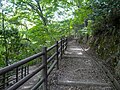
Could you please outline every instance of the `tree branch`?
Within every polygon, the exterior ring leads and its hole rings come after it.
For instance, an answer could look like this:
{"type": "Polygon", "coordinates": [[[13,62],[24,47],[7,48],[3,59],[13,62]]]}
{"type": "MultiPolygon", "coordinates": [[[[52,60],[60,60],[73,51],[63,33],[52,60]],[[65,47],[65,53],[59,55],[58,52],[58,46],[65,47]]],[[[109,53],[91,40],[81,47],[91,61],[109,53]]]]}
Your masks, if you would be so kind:
{"type": "Polygon", "coordinates": [[[39,12],[40,10],[40,14],[39,14],[44,24],[45,27],[47,25],[46,20],[46,19],[43,14],[39,1],[36,0],[38,7],[39,12]]]}

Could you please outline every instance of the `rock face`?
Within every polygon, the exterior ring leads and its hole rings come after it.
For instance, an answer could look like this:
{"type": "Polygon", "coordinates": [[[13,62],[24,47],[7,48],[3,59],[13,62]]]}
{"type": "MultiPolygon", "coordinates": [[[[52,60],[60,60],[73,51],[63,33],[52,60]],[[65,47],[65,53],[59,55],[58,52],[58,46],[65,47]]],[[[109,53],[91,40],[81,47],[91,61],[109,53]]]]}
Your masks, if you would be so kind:
{"type": "MultiPolygon", "coordinates": [[[[60,62],[60,69],[57,71],[52,72],[48,79],[49,83],[49,85],[48,90],[115,90],[114,86],[112,84],[109,79],[106,75],[103,70],[100,69],[95,61],[85,52],[83,48],[76,44],[74,40],[70,42],[69,42],[67,50],[65,51],[65,55],[64,55],[62,60],[60,62]]],[[[86,48],[85,50],[87,50],[86,48]]]]}

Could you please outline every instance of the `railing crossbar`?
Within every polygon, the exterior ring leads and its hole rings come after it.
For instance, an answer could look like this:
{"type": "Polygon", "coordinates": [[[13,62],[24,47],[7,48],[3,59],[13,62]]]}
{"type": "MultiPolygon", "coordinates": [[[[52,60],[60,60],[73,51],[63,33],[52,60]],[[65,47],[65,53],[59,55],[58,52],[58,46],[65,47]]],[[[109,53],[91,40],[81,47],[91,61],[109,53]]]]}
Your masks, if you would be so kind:
{"type": "Polygon", "coordinates": [[[48,70],[47,74],[49,77],[49,75],[55,66],[57,62],[57,61],[56,59],[48,70]]]}
{"type": "Polygon", "coordinates": [[[28,80],[40,71],[45,67],[42,65],[41,66],[36,69],[36,70],[29,74],[25,77],[12,86],[9,88],[7,89],[10,90],[15,90],[28,80]]]}
{"type": "Polygon", "coordinates": [[[35,54],[34,55],[20,61],[16,62],[16,63],[9,66],[5,67],[0,70],[0,75],[4,73],[8,72],[22,65],[27,63],[28,62],[32,61],[34,59],[43,55],[42,51],[41,53],[35,54]]]}
{"type": "Polygon", "coordinates": [[[52,56],[48,58],[47,63],[48,63],[57,55],[56,51],[52,56]]]}
{"type": "Polygon", "coordinates": [[[56,45],[55,43],[54,45],[53,45],[49,48],[47,49],[47,53],[48,52],[57,46],[56,45]]]}
{"type": "Polygon", "coordinates": [[[51,46],[51,47],[47,49],[47,47],[43,47],[43,48],[42,52],[35,54],[27,58],[23,59],[22,60],[15,63],[9,66],[5,67],[1,69],[0,70],[0,78],[2,81],[2,83],[0,83],[0,90],[2,86],[2,90],[3,89],[7,88],[7,90],[16,90],[18,88],[31,78],[39,72],[41,73],[41,77],[40,82],[39,80],[31,90],[35,90],[41,85],[43,85],[43,90],[47,90],[47,79],[50,74],[55,67],[55,65],[58,70],[59,68],[59,59],[63,58],[62,57],[62,55],[67,46],[67,40],[66,38],[64,39],[60,39],[62,40],[55,42],[57,43],[51,46]],[[37,58],[40,58],[38,57],[42,57],[42,64],[36,69],[30,73],[29,72],[29,62],[37,58]],[[52,50],[52,53],[54,50],[54,52],[48,59],[47,53],[49,52],[50,54],[52,50]],[[11,86],[9,88],[8,84],[11,82],[17,82],[15,83],[11,86]],[[51,61],[51,65],[49,64],[51,61]],[[47,66],[50,65],[50,67],[47,66]],[[41,71],[43,72],[40,72],[41,71]]]}
{"type": "Polygon", "coordinates": [[[33,86],[31,90],[36,90],[39,86],[40,88],[40,86],[44,81],[46,79],[42,78],[41,78],[39,82],[38,80],[38,84],[37,82],[34,87],[33,86]]]}

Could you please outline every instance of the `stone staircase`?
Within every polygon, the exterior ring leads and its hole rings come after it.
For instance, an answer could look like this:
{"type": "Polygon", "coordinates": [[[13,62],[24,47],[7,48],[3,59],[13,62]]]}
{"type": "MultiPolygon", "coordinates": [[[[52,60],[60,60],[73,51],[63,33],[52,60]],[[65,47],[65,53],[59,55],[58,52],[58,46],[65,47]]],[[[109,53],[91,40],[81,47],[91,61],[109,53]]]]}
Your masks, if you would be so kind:
{"type": "Polygon", "coordinates": [[[57,71],[52,72],[48,79],[49,83],[49,85],[48,90],[116,90],[112,84],[109,79],[106,75],[103,70],[100,69],[95,61],[88,55],[86,53],[82,48],[75,43],[75,41],[71,41],[73,42],[67,43],[69,44],[67,50],[65,51],[65,55],[64,55],[62,60],[60,62],[60,69],[57,71]]]}

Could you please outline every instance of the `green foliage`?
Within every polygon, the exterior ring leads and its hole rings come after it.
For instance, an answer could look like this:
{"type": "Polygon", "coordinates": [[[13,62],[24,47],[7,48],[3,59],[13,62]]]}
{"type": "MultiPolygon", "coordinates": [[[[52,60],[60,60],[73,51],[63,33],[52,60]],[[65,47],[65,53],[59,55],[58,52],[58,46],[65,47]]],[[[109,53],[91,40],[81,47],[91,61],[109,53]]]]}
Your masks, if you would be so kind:
{"type": "Polygon", "coordinates": [[[112,55],[113,55],[112,60],[108,61],[112,66],[116,66],[118,61],[119,61],[120,47],[120,39],[119,41],[120,35],[120,2],[119,0],[113,1],[115,0],[8,0],[6,5],[2,5],[2,12],[0,12],[1,17],[0,22],[0,54],[0,65],[3,66],[8,65],[5,63],[11,64],[29,56],[33,54],[37,53],[41,51],[42,46],[46,46],[49,47],[62,37],[63,37],[76,34],[77,36],[81,36],[82,38],[87,36],[92,37],[91,43],[90,44],[96,51],[101,57],[102,59],[106,59],[112,55]],[[59,21],[54,20],[56,17],[60,19],[59,21]]]}
{"type": "MultiPolygon", "coordinates": [[[[64,36],[68,36],[70,34],[69,25],[69,20],[67,21],[61,21],[63,22],[58,21],[58,22],[53,20],[54,14],[58,9],[59,11],[58,7],[65,8],[65,7],[65,5],[62,6],[61,2],[57,2],[56,0],[23,0],[9,0],[4,2],[6,3],[5,7],[3,1],[2,3],[2,12],[0,12],[1,17],[0,22],[0,44],[0,67],[5,67],[3,66],[9,65],[25,58],[36,53],[40,52],[42,47],[45,46],[49,47],[49,46],[53,45],[56,41],[57,40],[64,36]]],[[[71,6],[67,6],[66,8],[68,8],[71,6]]]]}
{"type": "Polygon", "coordinates": [[[90,39],[90,43],[91,47],[93,47],[101,58],[105,60],[112,66],[115,67],[119,61],[120,59],[120,55],[119,57],[120,51],[120,39],[119,41],[120,35],[120,2],[119,0],[113,1],[115,0],[74,0],[73,5],[77,5],[76,6],[74,13],[73,11],[74,17],[70,25],[71,25],[70,27],[75,30],[74,32],[81,36],[83,38],[89,35],[90,39]],[[110,59],[108,61],[108,58],[112,58],[110,59]]]}
{"type": "Polygon", "coordinates": [[[82,7],[77,10],[76,11],[76,15],[77,13],[75,20],[77,23],[82,24],[83,24],[85,19],[89,17],[88,16],[92,13],[92,10],[87,6],[82,6],[82,7]]]}
{"type": "Polygon", "coordinates": [[[120,12],[119,7],[120,9],[120,4],[119,0],[114,1],[112,0],[95,0],[92,2],[91,0],[91,6],[93,10],[93,15],[91,15],[91,19],[94,21],[91,26],[90,26],[92,30],[92,34],[94,38],[93,37],[92,45],[100,56],[101,56],[102,59],[104,59],[111,64],[111,66],[115,67],[116,66],[118,62],[120,57],[119,58],[120,50],[120,39],[119,41],[120,35],[120,12]],[[107,59],[112,56],[114,56],[109,60],[107,60],[107,59]]]}

